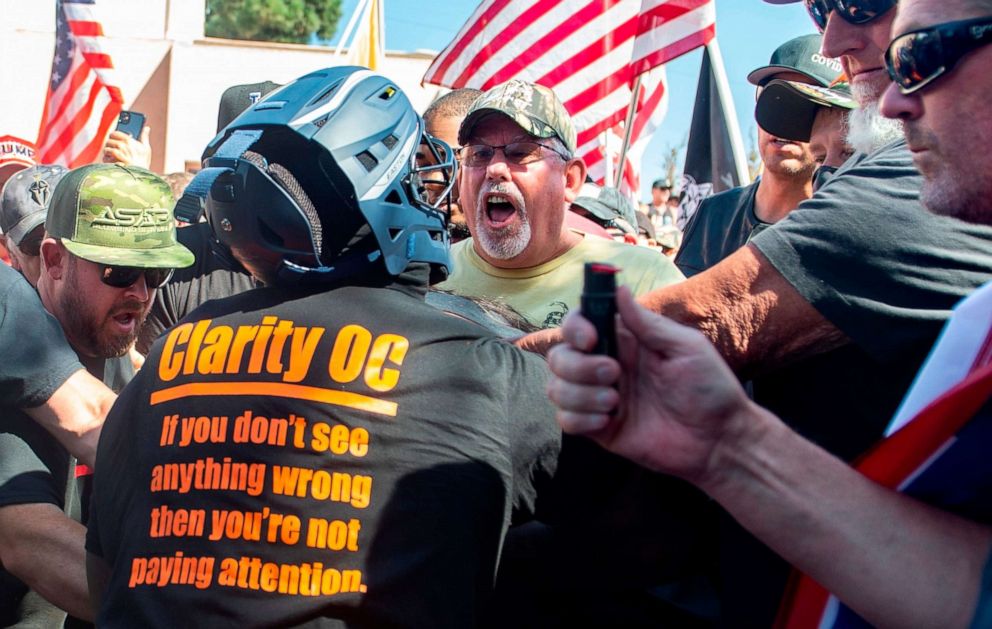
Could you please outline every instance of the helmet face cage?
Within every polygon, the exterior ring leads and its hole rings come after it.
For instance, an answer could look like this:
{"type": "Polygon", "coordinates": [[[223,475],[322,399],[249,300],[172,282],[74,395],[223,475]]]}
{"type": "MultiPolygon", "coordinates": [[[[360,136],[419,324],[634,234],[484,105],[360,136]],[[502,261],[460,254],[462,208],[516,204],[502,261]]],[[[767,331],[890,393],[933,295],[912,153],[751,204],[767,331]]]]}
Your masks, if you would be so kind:
{"type": "Polygon", "coordinates": [[[450,214],[450,194],[457,179],[458,162],[452,149],[443,141],[423,132],[420,145],[422,149],[417,152],[410,177],[412,186],[416,191],[421,203],[425,203],[428,208],[438,210],[444,207],[444,215],[446,222],[450,214]]]}

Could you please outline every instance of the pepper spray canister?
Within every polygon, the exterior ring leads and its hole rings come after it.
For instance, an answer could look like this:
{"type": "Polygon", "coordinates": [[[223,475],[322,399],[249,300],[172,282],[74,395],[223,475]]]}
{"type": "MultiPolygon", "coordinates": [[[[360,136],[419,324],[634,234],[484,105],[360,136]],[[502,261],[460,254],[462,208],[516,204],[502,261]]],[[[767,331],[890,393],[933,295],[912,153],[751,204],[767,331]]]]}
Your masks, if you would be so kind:
{"type": "Polygon", "coordinates": [[[616,277],[620,269],[610,264],[591,262],[585,264],[583,292],[581,296],[580,307],[582,315],[594,325],[597,333],[597,341],[592,353],[607,355],[617,359],[617,346],[615,325],[616,305],[616,277]]]}

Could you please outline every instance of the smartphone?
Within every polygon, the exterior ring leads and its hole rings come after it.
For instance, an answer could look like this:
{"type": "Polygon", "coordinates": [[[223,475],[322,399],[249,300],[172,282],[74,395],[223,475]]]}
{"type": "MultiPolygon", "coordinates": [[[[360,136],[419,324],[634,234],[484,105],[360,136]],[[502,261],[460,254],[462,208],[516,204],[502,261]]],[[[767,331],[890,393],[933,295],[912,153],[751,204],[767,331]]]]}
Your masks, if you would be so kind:
{"type": "Polygon", "coordinates": [[[145,115],[138,112],[124,110],[120,112],[116,129],[129,135],[136,139],[140,139],[141,132],[144,126],[145,120],[145,115]]]}

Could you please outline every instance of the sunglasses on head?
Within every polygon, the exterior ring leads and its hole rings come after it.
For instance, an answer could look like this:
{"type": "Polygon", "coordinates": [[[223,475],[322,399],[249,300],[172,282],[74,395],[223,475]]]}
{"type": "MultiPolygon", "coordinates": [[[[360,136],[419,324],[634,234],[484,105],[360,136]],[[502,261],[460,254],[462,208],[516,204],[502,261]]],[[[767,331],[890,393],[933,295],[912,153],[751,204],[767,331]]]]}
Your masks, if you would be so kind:
{"type": "Polygon", "coordinates": [[[903,94],[910,94],[926,86],[952,69],[962,57],[992,41],[992,16],[944,23],[910,32],[894,37],[885,54],[885,64],[891,79],[903,94]]]}
{"type": "Polygon", "coordinates": [[[104,284],[116,288],[126,288],[132,286],[143,274],[147,288],[161,288],[168,282],[173,273],[173,269],[149,268],[142,268],[101,264],[101,280],[104,284]]]}
{"type": "Polygon", "coordinates": [[[818,29],[822,32],[826,29],[830,13],[836,10],[842,19],[851,24],[859,25],[867,23],[882,15],[897,4],[897,0],[803,0],[806,8],[818,29]]]}

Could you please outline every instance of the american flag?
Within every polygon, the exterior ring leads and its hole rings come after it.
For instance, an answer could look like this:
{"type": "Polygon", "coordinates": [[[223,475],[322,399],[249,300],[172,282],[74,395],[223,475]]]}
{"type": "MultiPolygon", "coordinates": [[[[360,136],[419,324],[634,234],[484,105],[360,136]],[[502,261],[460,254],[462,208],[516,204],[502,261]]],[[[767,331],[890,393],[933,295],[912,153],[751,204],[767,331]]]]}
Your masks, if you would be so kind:
{"type": "MultiPolygon", "coordinates": [[[[874,482],[917,498],[932,505],[965,514],[965,505],[980,502],[987,492],[992,471],[987,445],[992,439],[992,415],[980,411],[992,398],[992,285],[986,285],[957,305],[937,344],[924,364],[887,430],[887,435],[859,460],[855,468],[874,482]]],[[[867,623],[814,580],[803,574],[783,602],[779,626],[785,629],[816,627],[827,629],[848,629],[869,627],[867,623]]],[[[900,526],[901,522],[891,522],[892,527],[900,526]]]]}
{"type": "MultiPolygon", "coordinates": [[[[578,155],[584,159],[594,180],[603,184],[607,169],[606,161],[619,143],[631,101],[637,72],[633,64],[635,41],[641,27],[642,1],[638,0],[484,0],[455,37],[435,60],[424,77],[424,82],[453,88],[472,87],[485,90],[512,78],[529,80],[552,88],[572,115],[578,134],[578,155]]],[[[631,145],[641,150],[664,115],[665,87],[663,68],[644,77],[637,99],[639,106],[633,125],[631,145]]],[[[622,187],[637,196],[638,177],[635,160],[627,160],[622,187]]],[[[659,47],[666,44],[660,36],[664,29],[653,29],[653,40],[659,47]]],[[[658,0],[645,0],[643,5],[652,11],[657,10],[658,0]]],[[[687,0],[665,0],[662,5],[680,6],[687,0]]]]}
{"type": "Polygon", "coordinates": [[[71,168],[96,161],[106,137],[122,108],[123,98],[116,82],[112,60],[101,48],[103,28],[93,15],[95,0],[56,0],[56,43],[49,89],[46,97],[37,144],[37,159],[39,163],[64,165],[71,168]]]}
{"type": "Polygon", "coordinates": [[[635,73],[640,74],[665,63],[685,53],[710,42],[715,36],[716,13],[713,0],[643,0],[638,22],[637,35],[634,44],[632,63],[635,73]]]}

